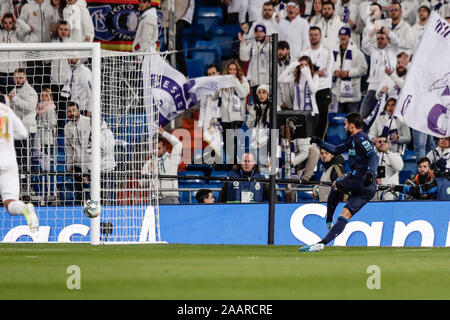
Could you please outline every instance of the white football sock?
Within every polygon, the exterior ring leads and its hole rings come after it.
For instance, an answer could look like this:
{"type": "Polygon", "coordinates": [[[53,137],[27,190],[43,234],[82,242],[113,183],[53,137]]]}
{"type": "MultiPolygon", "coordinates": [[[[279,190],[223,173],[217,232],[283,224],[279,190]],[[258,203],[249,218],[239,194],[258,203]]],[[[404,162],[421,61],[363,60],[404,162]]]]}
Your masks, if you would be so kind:
{"type": "Polygon", "coordinates": [[[25,207],[25,203],[22,201],[20,201],[16,200],[9,203],[8,208],[8,212],[12,215],[19,215],[23,214],[23,211],[25,207]]]}

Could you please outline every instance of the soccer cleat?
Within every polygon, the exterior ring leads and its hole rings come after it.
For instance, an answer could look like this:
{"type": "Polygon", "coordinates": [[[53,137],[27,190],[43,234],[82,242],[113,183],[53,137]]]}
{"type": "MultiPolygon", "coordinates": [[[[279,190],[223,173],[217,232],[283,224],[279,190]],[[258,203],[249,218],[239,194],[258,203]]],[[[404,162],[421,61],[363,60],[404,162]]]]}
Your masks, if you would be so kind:
{"type": "Polygon", "coordinates": [[[322,243],[316,243],[318,244],[308,245],[304,246],[299,249],[299,252],[316,252],[320,251],[324,249],[324,244],[322,243]]]}
{"type": "Polygon", "coordinates": [[[33,233],[37,232],[39,228],[39,223],[37,215],[36,216],[34,205],[31,203],[27,203],[23,211],[23,214],[28,224],[29,230],[33,233]]]}
{"type": "Polygon", "coordinates": [[[334,222],[329,221],[331,222],[326,222],[326,226],[328,230],[331,230],[334,224],[332,223],[334,222]]]}

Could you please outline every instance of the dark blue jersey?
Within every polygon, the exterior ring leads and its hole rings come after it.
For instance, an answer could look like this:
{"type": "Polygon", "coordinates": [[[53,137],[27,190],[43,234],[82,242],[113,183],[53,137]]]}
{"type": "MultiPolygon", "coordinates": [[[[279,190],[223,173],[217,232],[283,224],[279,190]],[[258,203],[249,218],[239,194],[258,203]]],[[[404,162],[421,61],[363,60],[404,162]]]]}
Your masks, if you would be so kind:
{"type": "Polygon", "coordinates": [[[348,151],[349,155],[350,174],[363,178],[369,172],[376,176],[378,161],[378,157],[375,148],[373,144],[365,132],[362,130],[352,136],[348,136],[345,143],[337,146],[321,141],[320,147],[333,154],[341,154],[348,151]]]}

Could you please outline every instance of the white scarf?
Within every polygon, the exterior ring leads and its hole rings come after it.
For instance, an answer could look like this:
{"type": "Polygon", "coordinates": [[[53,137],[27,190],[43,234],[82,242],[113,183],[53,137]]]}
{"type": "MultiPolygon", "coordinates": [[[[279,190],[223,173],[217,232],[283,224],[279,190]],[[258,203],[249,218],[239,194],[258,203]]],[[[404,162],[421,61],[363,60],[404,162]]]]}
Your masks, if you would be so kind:
{"type": "MultiPolygon", "coordinates": [[[[341,97],[346,97],[350,98],[354,96],[351,80],[350,78],[342,78],[340,83],[341,87],[340,94],[341,97]]],[[[344,58],[342,64],[341,70],[344,71],[349,71],[351,68],[352,61],[353,57],[352,50],[353,47],[351,43],[349,43],[347,48],[344,53],[344,58]]],[[[340,46],[338,46],[333,52],[334,61],[336,62],[339,54],[340,52],[340,46]]]]}

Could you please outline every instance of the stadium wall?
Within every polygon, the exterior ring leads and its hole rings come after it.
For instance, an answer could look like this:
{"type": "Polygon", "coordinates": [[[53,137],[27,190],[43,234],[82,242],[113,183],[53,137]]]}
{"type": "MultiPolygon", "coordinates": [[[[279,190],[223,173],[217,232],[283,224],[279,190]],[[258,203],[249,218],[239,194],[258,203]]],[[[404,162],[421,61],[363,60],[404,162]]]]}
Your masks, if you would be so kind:
{"type": "MultiPolygon", "coordinates": [[[[335,241],[333,245],[344,246],[422,246],[426,247],[437,246],[450,246],[450,206],[449,202],[428,201],[430,202],[399,202],[369,203],[351,220],[346,229],[335,241]]],[[[268,229],[268,204],[231,204],[217,205],[194,205],[160,206],[160,223],[162,240],[170,243],[201,244],[267,245],[268,229]]],[[[82,212],[81,208],[62,208],[36,207],[41,226],[39,233],[31,238],[23,217],[11,217],[4,209],[0,207],[0,242],[89,242],[89,220],[82,212]],[[70,217],[63,218],[69,211],[70,217]]],[[[275,245],[298,245],[315,243],[328,232],[323,221],[326,214],[326,205],[318,203],[306,203],[302,204],[277,204],[275,220],[275,245]]],[[[141,226],[136,226],[135,233],[139,236],[141,226]]],[[[340,212],[343,204],[339,204],[336,213],[340,212]]],[[[133,210],[130,206],[123,210],[133,210]]]]}

